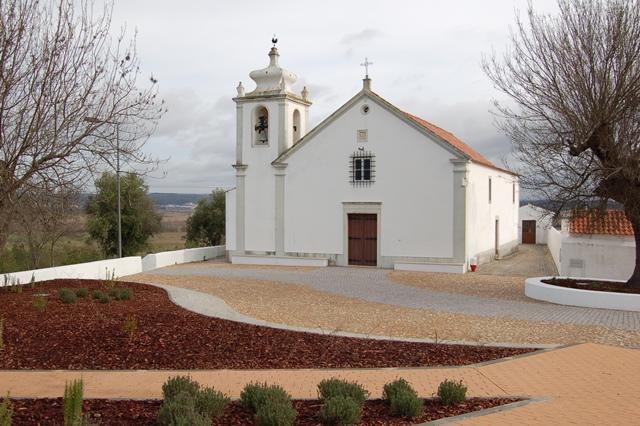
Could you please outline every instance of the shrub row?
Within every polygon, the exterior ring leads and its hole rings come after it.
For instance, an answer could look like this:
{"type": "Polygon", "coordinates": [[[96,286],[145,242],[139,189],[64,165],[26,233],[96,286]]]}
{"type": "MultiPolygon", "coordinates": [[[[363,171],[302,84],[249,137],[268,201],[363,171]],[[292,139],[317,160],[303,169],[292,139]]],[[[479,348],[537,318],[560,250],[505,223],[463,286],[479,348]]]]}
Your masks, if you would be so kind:
{"type": "MultiPolygon", "coordinates": [[[[102,303],[109,303],[112,299],[119,300],[129,300],[133,298],[133,290],[129,288],[116,288],[114,287],[109,289],[107,294],[100,290],[94,290],[92,293],[92,298],[102,303]]],[[[76,302],[78,298],[83,298],[88,296],[89,292],[87,288],[79,288],[74,290],[67,288],[61,288],[58,292],[58,297],[62,303],[68,304],[72,304],[76,302]]]]}

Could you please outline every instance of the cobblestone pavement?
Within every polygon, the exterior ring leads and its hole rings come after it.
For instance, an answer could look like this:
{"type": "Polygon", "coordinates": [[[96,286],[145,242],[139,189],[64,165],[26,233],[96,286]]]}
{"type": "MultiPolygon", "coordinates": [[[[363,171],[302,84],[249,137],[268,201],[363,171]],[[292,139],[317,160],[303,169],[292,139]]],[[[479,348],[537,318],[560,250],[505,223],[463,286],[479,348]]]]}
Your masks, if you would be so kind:
{"type": "Polygon", "coordinates": [[[499,317],[520,320],[582,325],[592,325],[625,330],[640,330],[640,312],[619,311],[563,306],[535,301],[529,302],[442,292],[406,285],[391,281],[387,270],[368,268],[351,268],[333,267],[304,271],[293,270],[289,271],[280,270],[219,267],[219,263],[203,262],[175,267],[162,268],[152,271],[152,275],[162,275],[188,277],[205,277],[244,278],[285,283],[301,284],[322,292],[373,302],[415,309],[490,317],[499,317]]]}
{"type": "Polygon", "coordinates": [[[383,385],[400,377],[407,379],[422,397],[432,397],[439,383],[445,379],[462,380],[468,387],[468,397],[513,396],[533,397],[539,401],[524,406],[482,416],[458,420],[461,424],[476,425],[536,425],[569,424],[592,425],[615,424],[638,424],[640,412],[637,396],[640,392],[640,351],[592,344],[583,344],[487,364],[455,368],[367,369],[234,370],[142,371],[20,371],[16,370],[0,371],[0,394],[6,395],[9,391],[12,397],[60,397],[64,391],[65,383],[76,378],[84,378],[85,398],[161,398],[161,384],[169,377],[188,374],[203,385],[212,386],[236,399],[246,383],[258,381],[281,385],[295,398],[317,398],[316,386],[322,379],[336,377],[357,381],[370,391],[373,398],[380,397],[383,385]]]}
{"type": "Polygon", "coordinates": [[[518,251],[512,255],[485,264],[479,265],[477,274],[520,276],[528,277],[557,275],[558,271],[551,255],[546,245],[523,244],[519,246],[518,251]]]}

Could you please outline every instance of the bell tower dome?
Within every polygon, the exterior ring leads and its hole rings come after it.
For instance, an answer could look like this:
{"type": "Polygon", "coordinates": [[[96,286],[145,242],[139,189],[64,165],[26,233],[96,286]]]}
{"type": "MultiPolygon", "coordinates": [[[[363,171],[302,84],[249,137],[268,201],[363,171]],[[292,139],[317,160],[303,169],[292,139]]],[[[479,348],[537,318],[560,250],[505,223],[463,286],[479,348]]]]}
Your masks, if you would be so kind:
{"type": "Polygon", "coordinates": [[[234,99],[238,108],[238,140],[237,149],[244,151],[236,155],[237,160],[250,149],[258,147],[267,148],[273,155],[272,160],[294,144],[305,135],[308,129],[309,92],[305,86],[300,94],[294,93],[293,86],[298,78],[295,74],[281,67],[279,63],[279,53],[276,45],[277,39],[273,38],[273,46],[268,53],[269,63],[265,68],[252,71],[249,75],[256,85],[252,91],[246,93],[241,81],[237,88],[238,94],[234,99]]]}

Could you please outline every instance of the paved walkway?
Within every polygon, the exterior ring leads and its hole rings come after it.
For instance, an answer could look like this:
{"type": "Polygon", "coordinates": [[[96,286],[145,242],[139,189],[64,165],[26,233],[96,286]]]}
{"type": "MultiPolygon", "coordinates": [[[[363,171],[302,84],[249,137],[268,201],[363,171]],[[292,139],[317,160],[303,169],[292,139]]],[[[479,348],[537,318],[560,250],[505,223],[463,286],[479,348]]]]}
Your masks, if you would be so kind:
{"type": "Polygon", "coordinates": [[[324,378],[339,377],[360,382],[369,390],[374,398],[379,397],[384,384],[399,377],[407,379],[423,397],[431,397],[443,379],[463,380],[467,384],[469,396],[525,396],[537,398],[541,401],[510,410],[464,420],[463,424],[511,425],[516,424],[538,425],[563,424],[634,424],[640,417],[640,405],[636,402],[640,390],[640,351],[592,344],[584,344],[482,365],[454,368],[368,369],[320,370],[238,370],[190,371],[0,371],[0,395],[10,392],[13,397],[58,397],[63,394],[65,382],[80,377],[84,378],[86,398],[160,398],[162,384],[168,377],[186,373],[204,385],[213,386],[236,399],[245,383],[257,381],[282,385],[295,398],[316,398],[316,384],[324,378]]]}
{"type": "Polygon", "coordinates": [[[545,276],[553,276],[558,274],[556,266],[547,246],[545,245],[525,244],[519,246],[518,251],[512,255],[485,264],[479,265],[478,272],[480,274],[518,276],[528,277],[545,276]]]}
{"type": "Polygon", "coordinates": [[[389,280],[389,271],[371,268],[346,268],[338,267],[320,268],[308,271],[217,267],[215,263],[204,262],[174,267],[163,268],[152,271],[152,275],[161,275],[191,277],[195,280],[199,277],[247,278],[257,280],[297,284],[302,284],[319,291],[365,301],[392,305],[407,308],[490,317],[510,318],[517,320],[554,322],[564,324],[589,325],[626,330],[640,330],[640,312],[629,312],[564,306],[537,302],[509,301],[500,299],[441,292],[402,284],[389,280]]]}

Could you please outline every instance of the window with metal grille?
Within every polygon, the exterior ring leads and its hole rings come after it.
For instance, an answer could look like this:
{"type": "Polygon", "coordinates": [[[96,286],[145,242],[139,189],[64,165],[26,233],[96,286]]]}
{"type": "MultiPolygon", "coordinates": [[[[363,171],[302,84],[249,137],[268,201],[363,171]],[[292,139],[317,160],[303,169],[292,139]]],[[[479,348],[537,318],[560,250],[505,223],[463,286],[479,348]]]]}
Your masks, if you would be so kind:
{"type": "Polygon", "coordinates": [[[369,185],[375,181],[375,157],[371,152],[359,151],[351,155],[350,160],[350,180],[353,185],[360,186],[369,185]]]}

